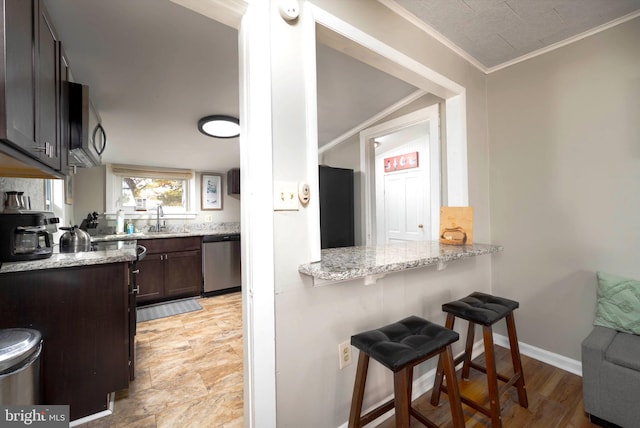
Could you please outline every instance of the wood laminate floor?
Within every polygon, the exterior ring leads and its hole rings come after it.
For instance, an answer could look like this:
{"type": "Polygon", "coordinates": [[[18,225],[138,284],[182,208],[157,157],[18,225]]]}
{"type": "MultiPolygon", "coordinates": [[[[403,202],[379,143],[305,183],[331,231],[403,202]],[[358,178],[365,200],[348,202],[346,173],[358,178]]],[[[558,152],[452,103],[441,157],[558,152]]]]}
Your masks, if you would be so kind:
{"type": "MultiPolygon", "coordinates": [[[[133,428],[145,427],[156,428],[208,428],[212,427],[239,428],[243,427],[243,389],[241,293],[234,293],[221,296],[199,299],[202,310],[161,319],[139,323],[136,339],[137,359],[136,380],[131,383],[129,389],[117,392],[113,415],[84,424],[82,428],[122,427],[133,428]]],[[[580,377],[522,355],[529,405],[528,410],[518,406],[516,388],[510,388],[501,395],[503,427],[558,428],[578,428],[597,427],[590,423],[582,405],[582,381],[580,377]]],[[[452,427],[446,395],[443,393],[439,407],[431,406],[429,392],[414,401],[414,405],[441,427],[452,427]]],[[[486,392],[486,383],[482,374],[472,369],[470,379],[461,383],[461,391],[476,400],[486,392]]],[[[490,423],[487,417],[463,405],[467,428],[489,427],[490,423]]],[[[498,371],[506,374],[510,373],[510,361],[508,349],[496,347],[498,371]]],[[[380,424],[379,428],[394,428],[394,422],[392,418],[380,424]]],[[[413,418],[411,427],[422,427],[413,418]]]]}
{"type": "Polygon", "coordinates": [[[166,428],[200,427],[241,428],[243,424],[243,378],[241,294],[237,293],[199,299],[202,310],[144,322],[137,323],[136,348],[136,378],[127,390],[117,392],[112,415],[81,425],[82,428],[120,427],[133,428],[149,427],[166,428]]]}
{"type": "MultiPolygon", "coordinates": [[[[529,407],[526,409],[519,406],[516,387],[505,388],[505,384],[499,381],[498,385],[501,392],[500,400],[503,428],[577,428],[598,427],[589,422],[588,416],[584,413],[582,398],[582,378],[534,359],[522,355],[522,360],[529,407]]],[[[441,427],[452,427],[449,405],[446,394],[442,394],[439,406],[435,407],[430,404],[431,390],[413,401],[414,406],[441,427]]],[[[458,378],[461,393],[488,406],[486,398],[486,378],[484,374],[472,369],[469,380],[460,381],[460,375],[458,370],[458,378]]],[[[463,404],[463,412],[465,419],[465,428],[480,428],[491,427],[490,418],[463,404]]],[[[509,350],[496,346],[496,363],[498,372],[508,376],[513,373],[509,350]]],[[[383,428],[391,428],[395,426],[393,419],[388,419],[378,427],[383,428]]],[[[412,418],[410,427],[424,427],[418,421],[412,418]]],[[[482,355],[475,360],[484,365],[484,359],[482,355]]]]}

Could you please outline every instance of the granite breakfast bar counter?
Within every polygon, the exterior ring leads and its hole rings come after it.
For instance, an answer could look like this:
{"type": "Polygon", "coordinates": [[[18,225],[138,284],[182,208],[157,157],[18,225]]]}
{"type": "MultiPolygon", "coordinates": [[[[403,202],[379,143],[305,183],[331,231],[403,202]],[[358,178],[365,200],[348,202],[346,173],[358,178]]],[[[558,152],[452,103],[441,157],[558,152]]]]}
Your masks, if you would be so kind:
{"type": "Polygon", "coordinates": [[[321,251],[321,261],[299,266],[299,272],[312,277],[314,286],[326,285],[355,279],[364,278],[365,284],[370,284],[390,273],[416,268],[435,265],[440,269],[444,268],[448,262],[461,259],[499,252],[503,250],[503,246],[486,244],[476,244],[461,246],[445,245],[435,241],[412,241],[408,242],[374,246],[362,246],[327,249],[321,251]]]}

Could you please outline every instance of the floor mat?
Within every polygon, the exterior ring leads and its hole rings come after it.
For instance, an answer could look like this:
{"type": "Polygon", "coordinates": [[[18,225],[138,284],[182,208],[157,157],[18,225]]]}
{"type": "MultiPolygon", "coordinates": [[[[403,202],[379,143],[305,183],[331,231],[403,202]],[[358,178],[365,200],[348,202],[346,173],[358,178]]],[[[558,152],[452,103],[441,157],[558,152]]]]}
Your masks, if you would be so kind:
{"type": "Polygon", "coordinates": [[[195,299],[186,299],[184,300],[174,301],[145,307],[137,308],[137,322],[142,322],[175,315],[195,311],[203,309],[195,299]]]}

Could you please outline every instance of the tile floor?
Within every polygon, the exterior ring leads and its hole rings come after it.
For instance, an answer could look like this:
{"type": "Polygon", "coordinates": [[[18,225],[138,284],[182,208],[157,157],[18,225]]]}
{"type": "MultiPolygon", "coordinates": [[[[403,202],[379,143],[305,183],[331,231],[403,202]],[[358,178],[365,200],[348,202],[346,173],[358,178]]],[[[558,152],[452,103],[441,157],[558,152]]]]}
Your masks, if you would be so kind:
{"type": "Polygon", "coordinates": [[[233,428],[243,426],[243,384],[241,292],[221,296],[199,299],[202,310],[160,319],[138,323],[136,342],[136,380],[130,383],[129,390],[117,391],[113,415],[81,425],[82,428],[120,427],[134,428],[143,427],[207,427],[233,428]]]}

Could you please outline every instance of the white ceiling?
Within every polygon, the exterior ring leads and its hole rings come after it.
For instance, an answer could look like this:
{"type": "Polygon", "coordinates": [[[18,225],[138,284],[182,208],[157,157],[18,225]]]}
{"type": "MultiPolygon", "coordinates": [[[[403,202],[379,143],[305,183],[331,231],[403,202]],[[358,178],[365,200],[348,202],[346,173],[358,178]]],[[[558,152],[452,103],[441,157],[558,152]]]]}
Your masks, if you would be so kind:
{"type": "MultiPolygon", "coordinates": [[[[187,168],[202,171],[220,171],[239,166],[238,139],[214,139],[200,134],[196,127],[199,118],[213,114],[227,114],[239,117],[239,85],[237,30],[214,21],[167,0],[44,0],[69,59],[74,79],[89,86],[92,101],[102,120],[108,136],[108,143],[102,162],[187,168]]],[[[318,50],[318,101],[319,145],[328,142],[409,94],[416,88],[325,46],[319,45],[318,50]]]]}
{"type": "Polygon", "coordinates": [[[107,148],[103,155],[103,162],[176,167],[220,171],[239,165],[238,139],[214,139],[198,133],[197,122],[201,117],[213,114],[229,114],[237,117],[239,108],[237,31],[166,0],[44,0],[69,60],[74,79],[90,86],[90,97],[103,122],[108,138],[107,148]]]}
{"type": "MultiPolygon", "coordinates": [[[[219,23],[167,0],[44,0],[70,62],[74,80],[89,85],[93,104],[101,117],[108,136],[108,145],[103,157],[104,162],[187,168],[202,171],[220,171],[239,166],[238,139],[214,139],[200,134],[196,127],[199,118],[212,114],[239,115],[238,55],[237,30],[219,23]]],[[[639,0],[378,0],[422,26],[429,25],[467,52],[460,52],[481,68],[489,68],[611,20],[640,8],[639,0]]],[[[325,46],[318,45],[318,97],[319,145],[327,143],[413,92],[416,88],[325,46]]]]}
{"type": "Polygon", "coordinates": [[[433,28],[462,51],[485,71],[490,71],[508,64],[515,60],[580,35],[629,15],[637,15],[640,10],[640,0],[382,0],[381,2],[402,13],[403,8],[419,21],[433,28]]]}

